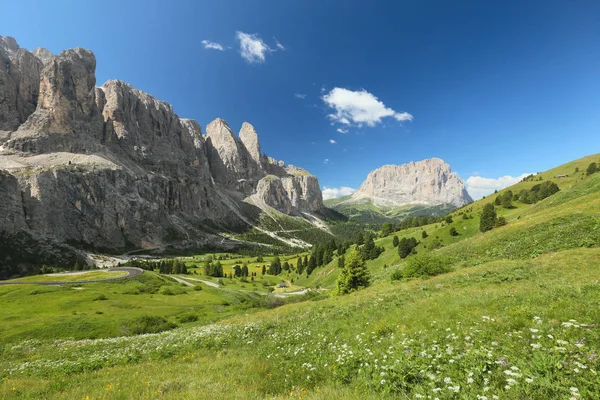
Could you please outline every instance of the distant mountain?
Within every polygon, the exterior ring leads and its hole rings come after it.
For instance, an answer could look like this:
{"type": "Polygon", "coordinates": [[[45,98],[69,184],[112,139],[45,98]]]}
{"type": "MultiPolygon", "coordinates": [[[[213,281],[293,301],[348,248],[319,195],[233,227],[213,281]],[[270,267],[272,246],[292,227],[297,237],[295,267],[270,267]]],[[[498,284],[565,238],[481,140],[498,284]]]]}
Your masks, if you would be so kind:
{"type": "Polygon", "coordinates": [[[349,196],[325,201],[325,205],[353,218],[368,220],[387,220],[419,215],[442,214],[450,210],[464,205],[473,201],[467,192],[463,181],[457,174],[452,172],[449,164],[438,158],[432,158],[421,161],[400,165],[386,165],[370,172],[366,179],[356,192],[349,196]]]}

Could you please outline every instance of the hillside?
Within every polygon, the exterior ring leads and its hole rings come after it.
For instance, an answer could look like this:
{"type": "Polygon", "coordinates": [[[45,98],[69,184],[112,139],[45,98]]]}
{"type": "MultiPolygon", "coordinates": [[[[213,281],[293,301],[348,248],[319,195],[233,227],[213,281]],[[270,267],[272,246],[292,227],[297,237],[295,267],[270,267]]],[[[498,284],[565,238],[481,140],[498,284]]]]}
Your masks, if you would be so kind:
{"type": "MultiPolygon", "coordinates": [[[[283,398],[340,399],[418,398],[596,398],[600,385],[599,374],[600,331],[598,327],[600,288],[600,172],[586,177],[582,172],[591,161],[600,162],[599,154],[565,164],[451,213],[452,221],[399,231],[374,241],[386,251],[367,264],[372,277],[372,286],[346,296],[332,297],[324,290],[287,305],[262,303],[254,287],[272,284],[275,279],[294,279],[294,285],[333,287],[337,274],[337,260],[315,270],[308,278],[286,273],[275,277],[259,275],[247,283],[225,280],[220,288],[177,286],[167,277],[149,272],[130,282],[93,284],[82,290],[66,288],[39,289],[29,286],[0,288],[11,329],[2,332],[1,397],[106,398],[113,399],[136,397],[242,399],[283,398]],[[508,223],[481,234],[478,217],[484,206],[510,190],[515,193],[551,179],[559,185],[560,191],[532,205],[513,201],[513,208],[495,207],[508,223]],[[183,326],[155,334],[88,340],[76,339],[112,337],[121,325],[128,327],[147,312],[183,326]],[[434,277],[415,279],[391,279],[425,254],[445,262],[450,271],[434,277]],[[393,235],[418,238],[417,254],[401,260],[392,244],[393,235]],[[43,311],[28,300],[43,295],[52,306],[43,311]],[[51,323],[41,339],[23,341],[36,335],[46,323],[51,323]],[[443,247],[431,251],[432,242],[439,238],[443,247]],[[448,234],[452,226],[460,233],[456,237],[448,234]],[[106,317],[113,322],[100,330],[106,317]],[[102,293],[108,300],[94,301],[102,293]],[[199,305],[200,296],[211,296],[199,305]],[[70,319],[70,328],[60,333],[70,319]]],[[[226,254],[225,268],[247,261],[252,270],[260,270],[256,261],[226,254]]],[[[185,259],[192,269],[201,260],[185,259]]],[[[180,276],[189,282],[196,275],[180,276]]]]}
{"type": "Polygon", "coordinates": [[[443,215],[456,208],[451,205],[436,205],[438,206],[422,205],[387,206],[377,205],[371,200],[366,198],[358,200],[352,200],[350,196],[344,196],[339,198],[324,200],[324,205],[344,215],[353,220],[367,222],[374,222],[378,223],[389,222],[396,222],[403,219],[413,217],[433,215],[436,216],[443,215]]]}

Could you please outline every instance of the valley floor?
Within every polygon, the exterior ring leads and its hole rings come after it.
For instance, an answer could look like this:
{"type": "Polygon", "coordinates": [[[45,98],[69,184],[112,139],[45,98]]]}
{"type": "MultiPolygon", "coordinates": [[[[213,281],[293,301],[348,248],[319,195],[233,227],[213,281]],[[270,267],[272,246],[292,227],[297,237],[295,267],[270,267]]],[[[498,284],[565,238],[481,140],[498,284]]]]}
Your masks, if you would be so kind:
{"type": "Polygon", "coordinates": [[[426,280],[379,284],[350,296],[288,305],[264,312],[234,316],[213,325],[200,325],[156,334],[93,340],[30,340],[3,346],[1,366],[3,373],[0,394],[1,398],[116,399],[147,398],[200,398],[223,399],[248,398],[430,398],[597,398],[600,386],[600,331],[597,325],[600,316],[600,248],[571,250],[545,255],[532,260],[498,260],[426,280]]]}

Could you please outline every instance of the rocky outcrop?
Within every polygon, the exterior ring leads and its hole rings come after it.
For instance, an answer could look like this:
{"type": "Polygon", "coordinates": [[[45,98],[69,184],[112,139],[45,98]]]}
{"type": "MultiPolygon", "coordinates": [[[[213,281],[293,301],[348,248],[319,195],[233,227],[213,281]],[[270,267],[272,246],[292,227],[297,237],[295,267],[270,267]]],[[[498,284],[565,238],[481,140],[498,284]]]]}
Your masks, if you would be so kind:
{"type": "Polygon", "coordinates": [[[39,93],[40,73],[43,63],[31,53],[24,49],[21,49],[13,38],[0,36],[0,130],[8,131],[17,129],[35,111],[39,93]]]}
{"type": "Polygon", "coordinates": [[[254,128],[250,123],[244,122],[240,131],[239,136],[240,140],[246,149],[257,166],[262,166],[262,158],[258,136],[254,128]]]}
{"type": "Polygon", "coordinates": [[[217,233],[248,228],[259,211],[254,205],[272,207],[292,216],[318,211],[323,205],[317,178],[299,168],[262,156],[256,129],[245,122],[237,138],[224,120],[217,119],[208,125],[204,137],[200,125],[194,120],[179,118],[170,105],[121,81],[111,80],[97,88],[95,76],[96,57],[89,50],[79,49],[67,50],[55,56],[43,49],[30,53],[7,38],[0,38],[0,58],[11,65],[10,71],[0,70],[0,100],[8,98],[10,103],[0,102],[0,171],[0,193],[0,231],[12,235],[16,231],[27,232],[26,238],[40,237],[51,238],[54,242],[119,251],[134,248],[158,248],[175,243],[191,246],[201,246],[218,241],[222,245],[226,240],[217,233]]]}
{"type": "Polygon", "coordinates": [[[49,50],[41,47],[36,49],[32,52],[34,56],[35,56],[42,62],[44,66],[48,64],[52,59],[55,56],[49,50]]]}
{"type": "Polygon", "coordinates": [[[0,207],[2,211],[0,214],[0,225],[3,230],[14,232],[26,229],[25,216],[23,212],[23,206],[21,196],[21,192],[18,180],[7,172],[0,170],[0,207]]]}
{"type": "Polygon", "coordinates": [[[39,89],[39,98],[36,110],[26,122],[18,130],[22,131],[37,132],[47,134],[91,134],[88,136],[96,136],[101,129],[101,120],[95,100],[95,74],[96,60],[93,52],[80,48],[63,51],[60,55],[53,58],[42,70],[39,89]]]}
{"type": "Polygon", "coordinates": [[[442,205],[450,205],[459,207],[472,201],[464,186],[462,179],[455,173],[451,172],[450,166],[438,157],[426,160],[400,165],[386,165],[369,173],[366,179],[356,192],[352,195],[351,200],[357,201],[368,199],[380,206],[401,206],[411,204],[421,204],[433,206],[442,205]]]}

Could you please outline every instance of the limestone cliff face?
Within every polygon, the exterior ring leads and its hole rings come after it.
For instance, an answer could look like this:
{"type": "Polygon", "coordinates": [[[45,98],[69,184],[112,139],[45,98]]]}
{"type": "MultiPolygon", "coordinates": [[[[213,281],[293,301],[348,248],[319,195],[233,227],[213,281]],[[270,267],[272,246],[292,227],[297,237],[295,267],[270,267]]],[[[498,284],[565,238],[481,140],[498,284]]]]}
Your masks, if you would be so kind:
{"type": "Polygon", "coordinates": [[[447,204],[459,207],[472,201],[465,188],[464,183],[460,177],[451,171],[450,166],[438,157],[426,160],[400,165],[386,165],[370,172],[366,179],[356,192],[352,196],[351,200],[371,199],[376,205],[387,206],[400,206],[410,204],[421,204],[434,206],[447,204]]]}
{"type": "Polygon", "coordinates": [[[26,228],[20,189],[18,180],[7,172],[0,170],[0,206],[2,209],[2,213],[0,213],[0,226],[2,226],[4,230],[11,231],[18,231],[26,228]]]}
{"type": "Polygon", "coordinates": [[[97,88],[95,76],[96,60],[92,52],[82,49],[67,50],[55,56],[43,49],[31,53],[18,47],[14,40],[0,37],[0,231],[11,234],[20,231],[51,238],[59,243],[70,243],[88,247],[117,249],[158,247],[173,243],[185,243],[192,247],[223,240],[217,233],[247,227],[250,220],[245,213],[252,204],[272,207],[291,215],[318,211],[323,205],[317,178],[303,170],[273,161],[261,154],[257,132],[251,124],[245,122],[237,138],[224,120],[217,119],[208,125],[204,137],[200,125],[194,120],[179,118],[170,105],[121,81],[111,80],[97,88]]]}
{"type": "Polygon", "coordinates": [[[40,73],[43,65],[41,61],[28,51],[20,48],[13,38],[0,36],[0,130],[10,131],[15,130],[35,111],[39,93],[40,73]]]}

